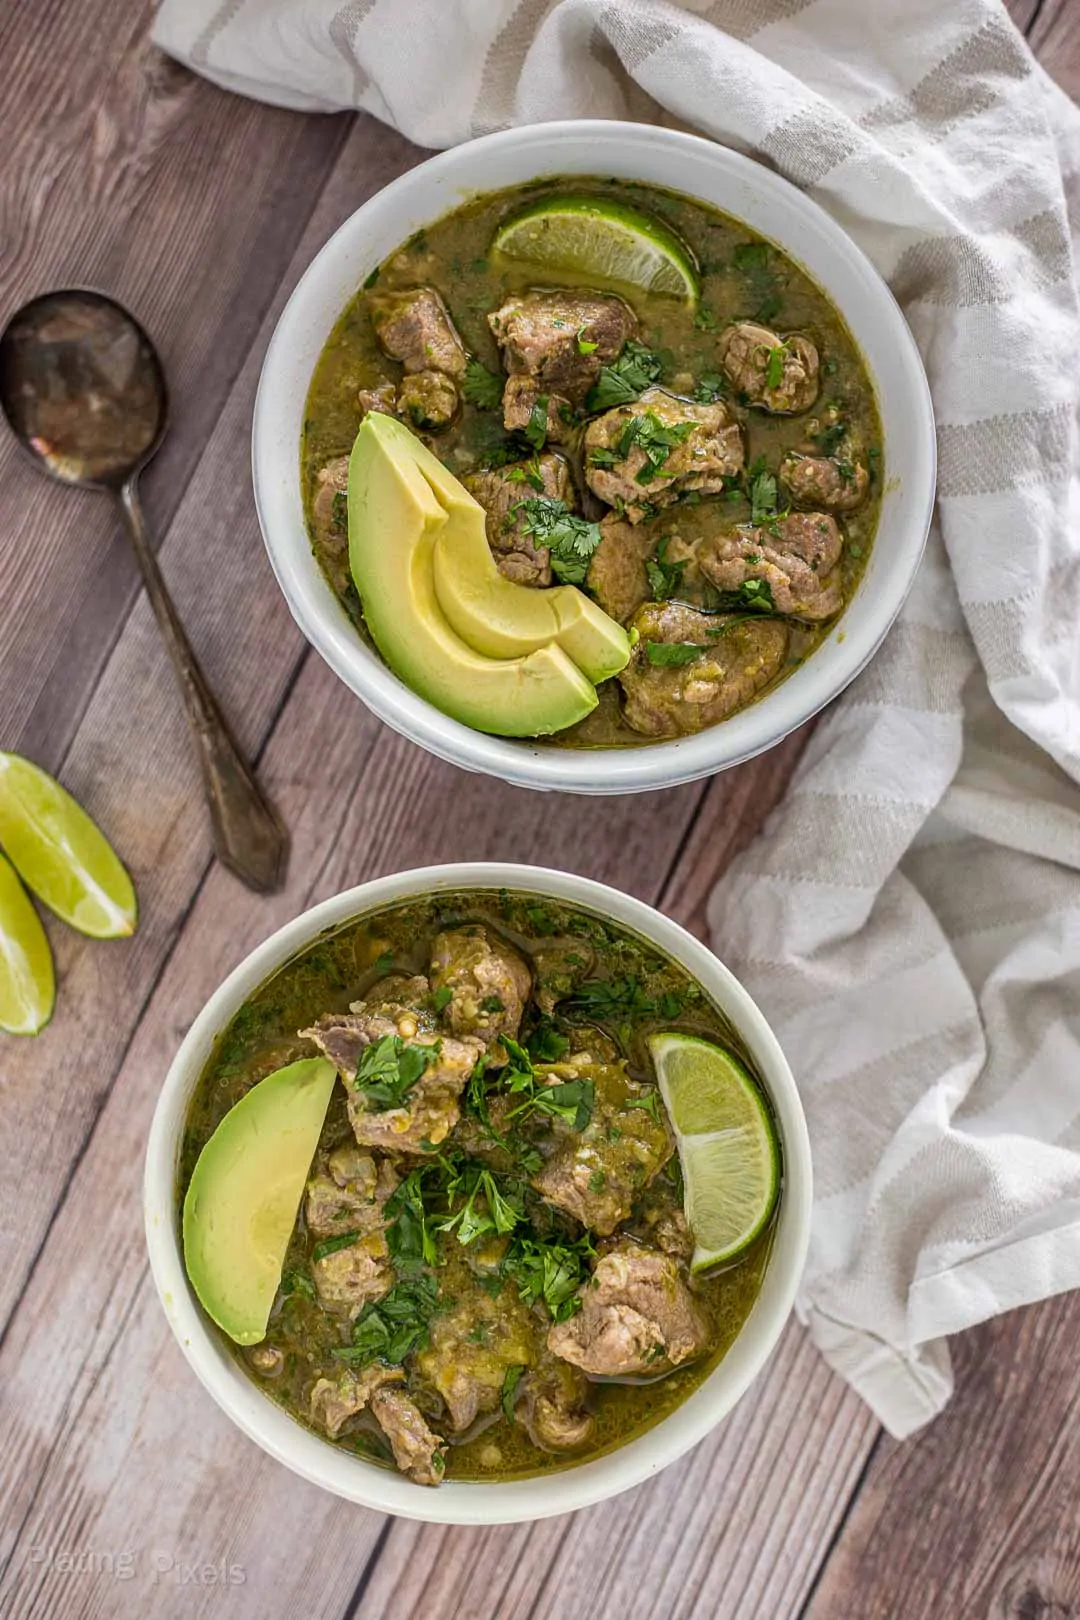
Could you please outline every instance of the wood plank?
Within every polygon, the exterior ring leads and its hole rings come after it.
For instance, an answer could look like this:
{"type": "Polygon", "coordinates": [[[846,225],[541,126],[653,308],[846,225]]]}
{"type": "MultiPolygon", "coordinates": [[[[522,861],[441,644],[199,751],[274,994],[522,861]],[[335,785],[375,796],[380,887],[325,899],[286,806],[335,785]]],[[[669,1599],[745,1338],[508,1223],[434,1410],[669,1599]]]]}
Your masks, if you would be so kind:
{"type": "Polygon", "coordinates": [[[952,1405],[931,1427],[904,1445],[883,1438],[875,1453],[856,1503],[824,1571],[805,1620],[937,1620],[944,1615],[956,1620],[1066,1620],[1080,1612],[1080,1405],[1075,1347],[1080,1326],[1080,1297],[1074,1294],[1009,1314],[957,1338],[953,1344],[958,1386],[952,1405]]]}
{"type": "Polygon", "coordinates": [[[1043,66],[1072,97],[1080,97],[1080,9],[1075,0],[1042,0],[1030,25],[1029,41],[1043,66]]]}
{"type": "MultiPolygon", "coordinates": [[[[132,869],[142,903],[139,932],[131,942],[94,943],[50,923],[59,977],[58,1015],[37,1042],[6,1042],[3,1076],[6,1128],[12,1140],[24,1143],[23,1186],[6,1179],[0,1190],[0,1323],[5,1319],[112,1082],[131,1035],[211,857],[196,768],[171,673],[144,598],[139,598],[112,653],[66,756],[61,778],[105,828],[132,869]],[[72,1054],[78,1054],[72,1084],[57,1086],[57,1072],[68,1072],[72,1054]]],[[[277,311],[320,242],[361,200],[415,160],[415,150],[388,131],[376,140],[368,125],[358,123],[280,288],[162,545],[162,566],[207,671],[249,752],[261,746],[305,650],[264,557],[247,471],[252,401],[261,360],[277,311]]],[[[3,711],[17,700],[15,655],[5,663],[3,711]]],[[[359,716],[363,711],[342,691],[342,701],[359,716]]]]}
{"type": "MultiPolygon", "coordinates": [[[[226,95],[153,50],[147,36],[151,5],[131,6],[122,0],[0,7],[0,58],[5,64],[5,155],[0,177],[0,217],[4,222],[0,270],[0,320],[26,298],[50,286],[80,283],[101,286],[131,306],[159,344],[172,389],[172,427],[145,484],[152,529],[163,533],[275,294],[348,129],[348,118],[307,118],[226,95]]],[[[5,431],[0,440],[0,638],[7,672],[0,708],[0,739],[55,768],[138,589],[134,564],[108,498],[64,489],[41,478],[5,431]]],[[[378,150],[413,150],[372,120],[366,139],[378,150]]]]}

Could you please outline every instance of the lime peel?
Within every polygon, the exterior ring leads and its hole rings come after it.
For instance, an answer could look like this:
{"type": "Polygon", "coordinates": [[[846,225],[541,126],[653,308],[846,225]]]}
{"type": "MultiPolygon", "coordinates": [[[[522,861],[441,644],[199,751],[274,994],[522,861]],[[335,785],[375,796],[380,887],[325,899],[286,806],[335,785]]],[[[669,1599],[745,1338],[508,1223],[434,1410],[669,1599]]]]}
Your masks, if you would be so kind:
{"type": "Polygon", "coordinates": [[[694,306],[700,294],[700,278],[690,249],[661,219],[611,199],[587,196],[543,197],[512,216],[499,227],[493,242],[493,252],[552,272],[577,274],[603,282],[613,282],[645,292],[676,297],[694,306]]]}
{"type": "Polygon", "coordinates": [[[0,854],[0,1029],[12,1035],[35,1036],[50,1022],[55,1004],[55,975],[51,950],[42,924],[13,867],[4,856],[0,854]]]}
{"type": "Polygon", "coordinates": [[[696,1244],[690,1270],[698,1272],[738,1257],[754,1242],[773,1214],[780,1189],[780,1153],[775,1131],[765,1098],[742,1064],[723,1048],[701,1039],[670,1031],[651,1036],[648,1044],[656,1067],[658,1085],[676,1136],[685,1189],[685,1214],[696,1244]]]}
{"type": "Polygon", "coordinates": [[[97,939],[132,935],[137,921],[137,900],[130,876],[100,829],[71,795],[45,771],[17,754],[0,752],[0,845],[27,886],[64,921],[81,932],[97,939]]]}

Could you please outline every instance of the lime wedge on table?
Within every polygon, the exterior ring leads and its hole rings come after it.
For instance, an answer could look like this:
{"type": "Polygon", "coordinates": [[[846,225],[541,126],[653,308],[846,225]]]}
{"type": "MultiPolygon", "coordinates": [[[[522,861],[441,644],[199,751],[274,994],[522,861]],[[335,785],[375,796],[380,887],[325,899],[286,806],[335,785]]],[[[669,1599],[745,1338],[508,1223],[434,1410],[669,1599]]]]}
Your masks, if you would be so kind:
{"type": "Polygon", "coordinates": [[[88,936],[106,938],[131,935],[137,923],[137,902],[131,878],[101,831],[75,800],[51,776],[21,756],[0,751],[0,845],[28,887],[64,921],[88,936]]]}
{"type": "Polygon", "coordinates": [[[38,1034],[51,1019],[55,998],[55,978],[51,950],[39,917],[10,863],[0,854],[0,1029],[10,1034],[30,1036],[38,1034]]]}
{"type": "Polygon", "coordinates": [[[648,1043],[656,1068],[660,1091],[676,1135],[685,1186],[685,1211],[696,1244],[690,1270],[697,1272],[741,1254],[766,1226],[778,1196],[780,1166],[778,1143],[765,1099],[743,1066],[729,1052],[707,1041],[676,1033],[652,1035],[648,1043]]]}
{"type": "Polygon", "coordinates": [[[673,296],[694,304],[699,296],[699,278],[690,250],[660,219],[611,200],[581,196],[543,199],[512,216],[497,230],[492,247],[496,253],[557,273],[574,273],[603,282],[618,282],[648,292],[673,296]]]}

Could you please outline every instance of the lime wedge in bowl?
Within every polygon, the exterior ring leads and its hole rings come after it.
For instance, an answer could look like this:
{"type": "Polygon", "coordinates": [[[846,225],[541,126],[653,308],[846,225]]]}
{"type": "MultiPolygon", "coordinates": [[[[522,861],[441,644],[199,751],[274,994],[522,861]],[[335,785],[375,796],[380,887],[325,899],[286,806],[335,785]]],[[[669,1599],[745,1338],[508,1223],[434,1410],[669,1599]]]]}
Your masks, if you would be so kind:
{"type": "Polygon", "coordinates": [[[132,935],[137,922],[137,901],[131,878],[104,835],[77,802],[49,774],[17,754],[0,752],[0,845],[28,887],[61,919],[84,934],[98,939],[132,935]]]}
{"type": "Polygon", "coordinates": [[[685,1187],[685,1214],[696,1244],[690,1268],[696,1273],[741,1255],[765,1227],[776,1206],[780,1180],[780,1154],[775,1130],[765,1099],[747,1071],[730,1053],[711,1042],[677,1033],[659,1033],[648,1038],[660,1091],[676,1136],[685,1187]]]}
{"type": "Polygon", "coordinates": [[[700,281],[691,251],[663,220],[612,200],[583,196],[545,198],[514,214],[500,226],[493,240],[493,252],[559,275],[572,273],[601,283],[614,282],[650,293],[671,296],[695,305],[700,291],[700,281]]]}
{"type": "Polygon", "coordinates": [[[51,950],[42,924],[13,867],[0,854],[0,1030],[10,1034],[28,1036],[37,1035],[50,1021],[55,1001],[55,976],[51,950]]]}

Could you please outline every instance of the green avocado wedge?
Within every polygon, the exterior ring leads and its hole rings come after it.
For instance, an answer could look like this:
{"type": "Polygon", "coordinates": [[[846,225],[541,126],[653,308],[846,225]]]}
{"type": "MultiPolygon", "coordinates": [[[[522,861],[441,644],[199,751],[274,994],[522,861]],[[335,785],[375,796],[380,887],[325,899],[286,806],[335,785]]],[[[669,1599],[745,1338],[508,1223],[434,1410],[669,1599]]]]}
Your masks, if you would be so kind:
{"type": "Polygon", "coordinates": [[[486,514],[477,501],[426,447],[416,440],[418,466],[447,513],[447,522],[437,537],[434,550],[435,591],[440,606],[454,631],[477,651],[494,658],[517,658],[554,641],[575,662],[589,680],[597,684],[619,672],[628,663],[631,649],[627,631],[575,585],[557,585],[541,590],[510,581],[499,570],[486,538],[486,514]]]}
{"type": "Polygon", "coordinates": [[[280,1281],[285,1256],[337,1076],[334,1066],[324,1058],[311,1058],[278,1069],[254,1085],[226,1114],[200,1153],[183,1204],[183,1240],[185,1264],[190,1281],[209,1316],[239,1345],[260,1343],[280,1281]]]}
{"type": "MultiPolygon", "coordinates": [[[[371,636],[389,667],[412,689],[451,717],[482,732],[511,736],[546,735],[575,724],[597,706],[595,687],[567,653],[550,638],[519,656],[492,658],[468,645],[449,623],[435,592],[434,557],[437,541],[453,520],[420,464],[426,448],[401,424],[380,413],[370,413],[361,425],[350,456],[348,502],[351,570],[371,636]]],[[[448,480],[458,484],[433,456],[429,458],[448,480]]]]}

